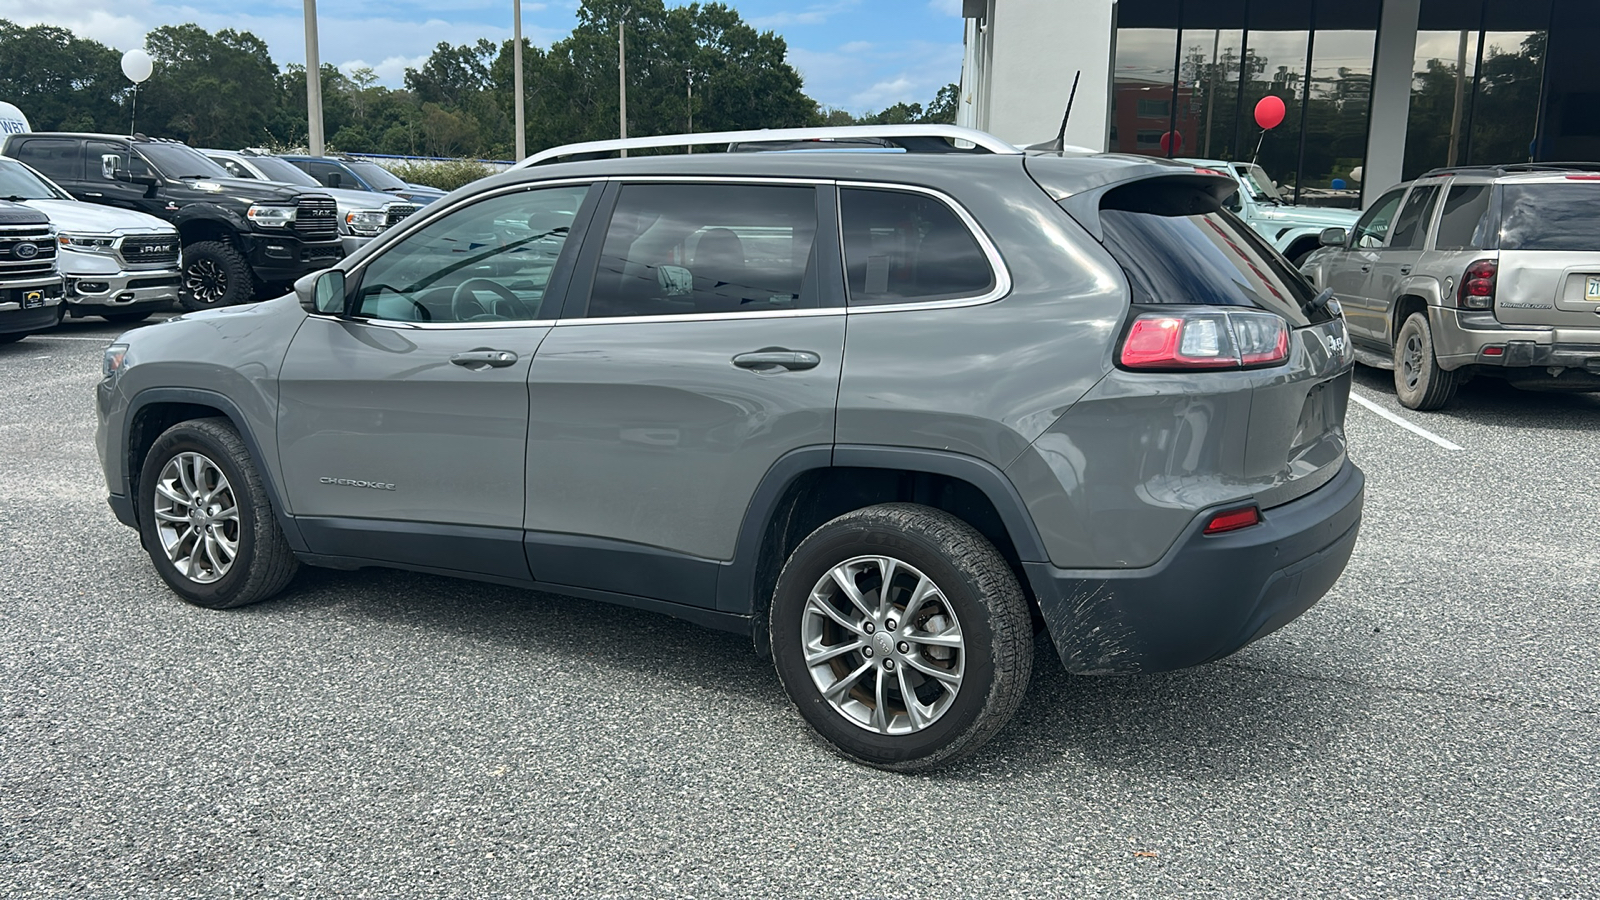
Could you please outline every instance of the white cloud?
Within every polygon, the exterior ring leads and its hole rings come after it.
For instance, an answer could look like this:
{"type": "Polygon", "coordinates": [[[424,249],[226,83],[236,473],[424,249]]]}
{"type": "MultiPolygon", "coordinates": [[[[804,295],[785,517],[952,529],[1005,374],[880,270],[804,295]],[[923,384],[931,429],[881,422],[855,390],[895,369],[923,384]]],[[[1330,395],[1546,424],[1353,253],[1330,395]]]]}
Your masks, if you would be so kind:
{"type": "Polygon", "coordinates": [[[840,0],[840,2],[811,5],[800,11],[786,11],[764,16],[753,17],[746,20],[749,24],[758,29],[765,30],[797,25],[818,25],[826,23],[828,19],[857,5],[860,0],[840,0]]]}
{"type": "Polygon", "coordinates": [[[930,0],[928,6],[935,11],[948,16],[959,17],[962,15],[962,0],[930,0]]]}
{"type": "Polygon", "coordinates": [[[853,42],[829,51],[814,51],[790,46],[788,60],[802,75],[806,92],[824,106],[849,110],[855,113],[874,112],[899,102],[926,104],[933,100],[939,88],[959,78],[963,47],[960,43],[948,44],[916,41],[893,45],[853,42]]]}

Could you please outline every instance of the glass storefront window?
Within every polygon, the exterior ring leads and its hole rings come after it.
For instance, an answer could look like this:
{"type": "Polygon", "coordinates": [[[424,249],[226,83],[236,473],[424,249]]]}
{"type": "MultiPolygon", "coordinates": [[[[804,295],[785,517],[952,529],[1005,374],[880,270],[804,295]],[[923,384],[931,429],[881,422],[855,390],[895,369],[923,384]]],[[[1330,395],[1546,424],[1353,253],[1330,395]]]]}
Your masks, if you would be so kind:
{"type": "MultiPolygon", "coordinates": [[[[1479,33],[1473,29],[1456,31],[1431,30],[1419,31],[1413,65],[1413,77],[1402,177],[1409,180],[1432,168],[1464,162],[1475,80],[1479,33]]],[[[1475,24],[1478,18],[1476,9],[1471,9],[1470,18],[1475,24]]]]}
{"type": "MultiPolygon", "coordinates": [[[[1172,28],[1124,28],[1117,31],[1114,66],[1112,106],[1108,145],[1110,151],[1157,156],[1168,156],[1161,139],[1172,129],[1175,64],[1177,56],[1178,29],[1172,28]]],[[[1192,89],[1181,88],[1178,97],[1180,107],[1187,105],[1192,95],[1192,89]]]]}
{"type": "Polygon", "coordinates": [[[1177,123],[1182,146],[1174,155],[1211,159],[1232,160],[1237,158],[1236,129],[1244,33],[1242,29],[1185,29],[1182,33],[1183,50],[1180,67],[1180,97],[1185,95],[1189,105],[1182,110],[1177,123]]]}
{"type": "Polygon", "coordinates": [[[1483,52],[1471,128],[1470,162],[1487,164],[1525,162],[1532,159],[1538,123],[1541,85],[1547,34],[1543,31],[1519,32],[1491,32],[1482,35],[1483,52]]]}
{"type": "Polygon", "coordinates": [[[1349,174],[1363,163],[1366,148],[1376,30],[1320,30],[1316,31],[1311,64],[1310,94],[1306,104],[1307,123],[1300,167],[1300,204],[1354,208],[1360,206],[1360,187],[1349,174]]]}

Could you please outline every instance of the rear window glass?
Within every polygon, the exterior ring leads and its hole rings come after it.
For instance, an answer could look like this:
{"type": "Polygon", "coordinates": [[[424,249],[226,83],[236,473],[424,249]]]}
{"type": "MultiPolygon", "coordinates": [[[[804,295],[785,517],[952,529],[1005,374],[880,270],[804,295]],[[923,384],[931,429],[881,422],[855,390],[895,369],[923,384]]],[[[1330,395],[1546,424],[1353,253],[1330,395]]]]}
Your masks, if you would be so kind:
{"type": "Polygon", "coordinates": [[[1488,213],[1491,196],[1491,187],[1487,184],[1453,185],[1447,194],[1436,238],[1435,248],[1441,250],[1486,249],[1489,240],[1488,213]]]}
{"type": "Polygon", "coordinates": [[[867,305],[955,299],[982,295],[993,288],[996,276],[973,234],[950,207],[934,197],[902,191],[848,188],[839,191],[850,304],[867,305]]]}
{"type": "Polygon", "coordinates": [[[1500,246],[1502,250],[1552,250],[1591,251],[1600,246],[1600,183],[1582,182],[1564,182],[1553,184],[1507,185],[1503,187],[1503,209],[1500,246]]]}
{"type": "Polygon", "coordinates": [[[1185,304],[1258,308],[1278,313],[1297,326],[1330,318],[1325,306],[1309,319],[1303,308],[1317,293],[1287,261],[1236,217],[1222,209],[1212,194],[1197,188],[1140,183],[1109,192],[1102,202],[1100,217],[1104,233],[1104,245],[1127,273],[1135,305],[1185,304]]]}

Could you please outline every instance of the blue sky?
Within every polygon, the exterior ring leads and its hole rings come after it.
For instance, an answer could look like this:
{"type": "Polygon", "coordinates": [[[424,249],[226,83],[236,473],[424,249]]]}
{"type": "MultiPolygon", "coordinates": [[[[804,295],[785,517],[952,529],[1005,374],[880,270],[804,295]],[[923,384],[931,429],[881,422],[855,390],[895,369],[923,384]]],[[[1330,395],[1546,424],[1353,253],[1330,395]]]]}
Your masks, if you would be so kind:
{"type": "MultiPolygon", "coordinates": [[[[807,92],[821,103],[858,112],[878,109],[899,101],[927,103],[940,86],[959,79],[962,50],[961,0],[827,0],[797,3],[774,0],[736,0],[729,4],[759,28],[774,30],[787,39],[791,63],[804,75],[807,92]]],[[[469,43],[483,36],[497,42],[511,38],[511,0],[323,0],[317,5],[322,61],[348,67],[371,65],[386,85],[400,86],[404,68],[419,64],[438,42],[469,43]]],[[[144,32],[160,25],[193,22],[213,31],[228,27],[251,31],[266,40],[278,64],[304,62],[303,0],[213,0],[203,3],[163,3],[150,0],[72,0],[58,4],[35,0],[0,0],[0,18],[23,24],[56,24],[124,51],[142,43],[144,32]]],[[[570,0],[526,1],[523,6],[524,32],[532,42],[544,46],[570,32],[577,3],[570,0]]]]}

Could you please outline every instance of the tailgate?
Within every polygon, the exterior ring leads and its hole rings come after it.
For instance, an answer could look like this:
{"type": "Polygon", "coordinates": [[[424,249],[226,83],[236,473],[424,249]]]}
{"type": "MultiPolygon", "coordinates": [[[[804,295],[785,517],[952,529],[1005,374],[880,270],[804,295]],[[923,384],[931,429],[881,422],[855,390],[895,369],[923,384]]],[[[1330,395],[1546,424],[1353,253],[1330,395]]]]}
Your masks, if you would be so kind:
{"type": "Polygon", "coordinates": [[[1600,328],[1600,248],[1589,252],[1503,250],[1500,255],[1495,304],[1495,318],[1504,323],[1576,328],[1600,328]]]}
{"type": "Polygon", "coordinates": [[[1353,353],[1342,319],[1294,329],[1294,346],[1287,369],[1269,383],[1257,387],[1252,394],[1244,467],[1246,478],[1264,486],[1256,489],[1256,499],[1264,510],[1297,499],[1327,483],[1338,473],[1346,457],[1345,418],[1350,393],[1353,353]]]}

